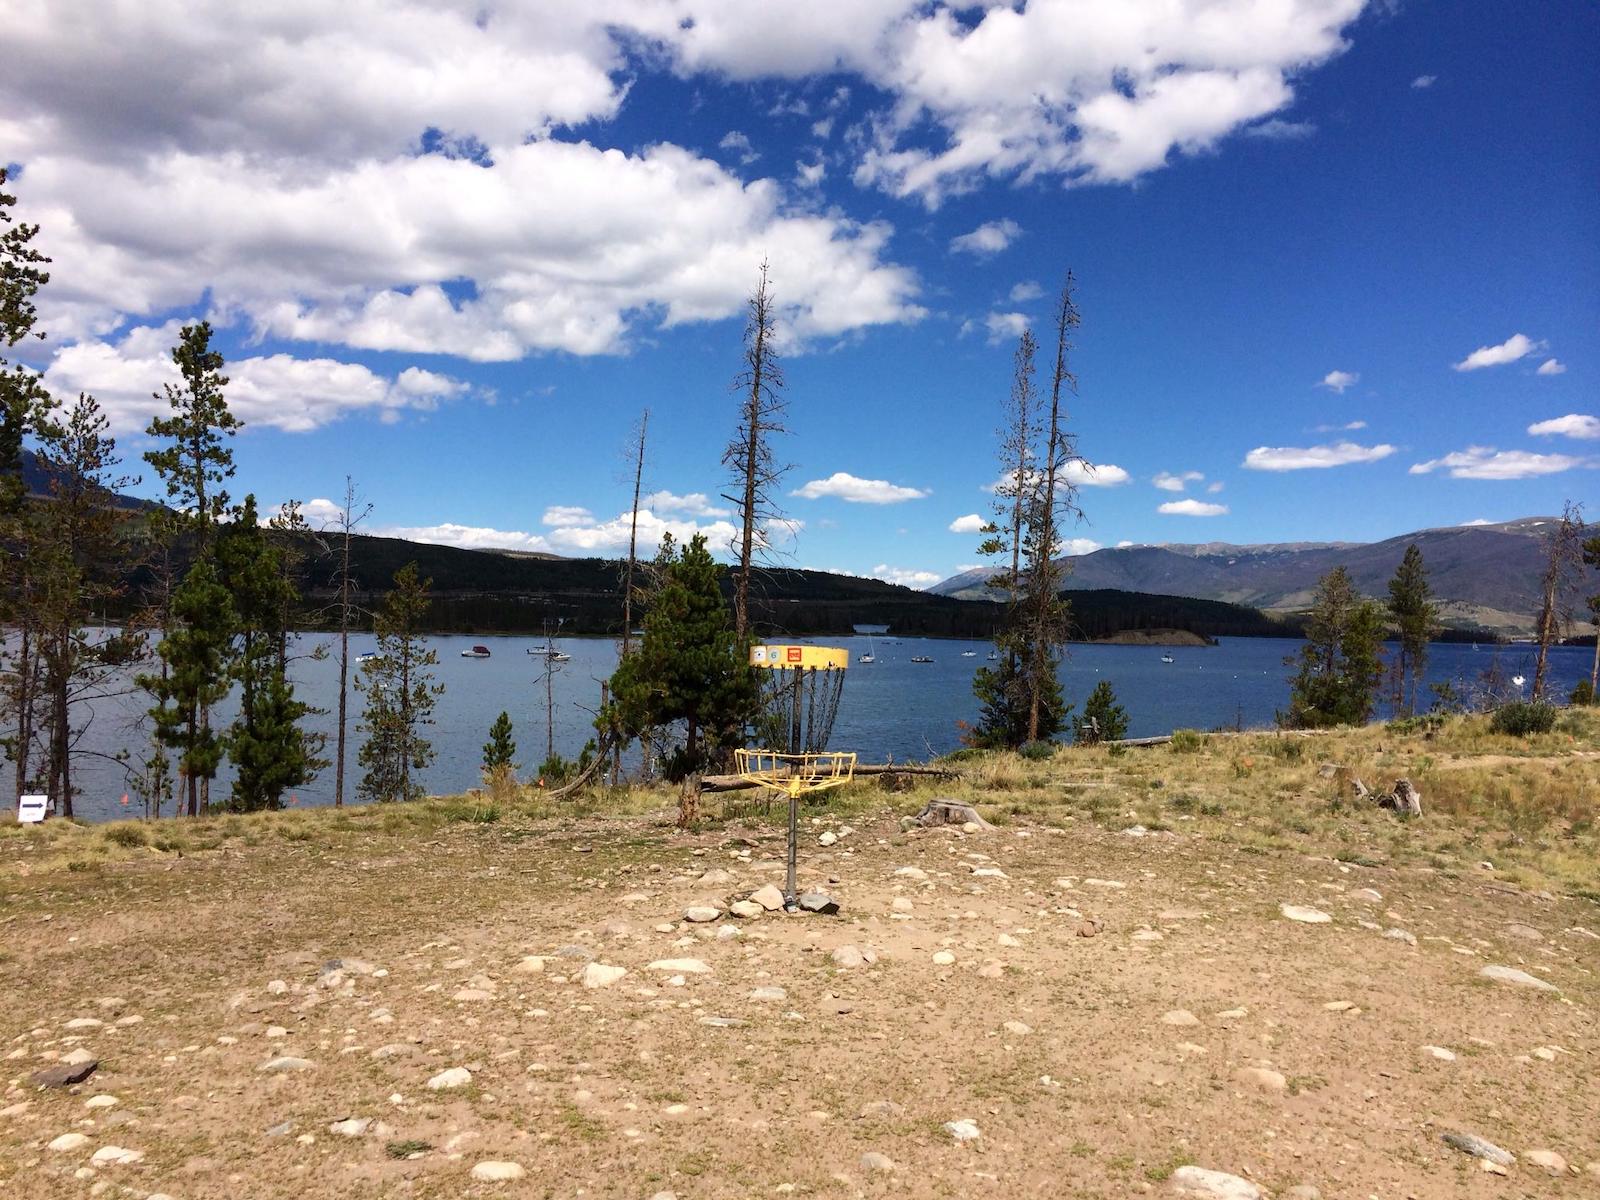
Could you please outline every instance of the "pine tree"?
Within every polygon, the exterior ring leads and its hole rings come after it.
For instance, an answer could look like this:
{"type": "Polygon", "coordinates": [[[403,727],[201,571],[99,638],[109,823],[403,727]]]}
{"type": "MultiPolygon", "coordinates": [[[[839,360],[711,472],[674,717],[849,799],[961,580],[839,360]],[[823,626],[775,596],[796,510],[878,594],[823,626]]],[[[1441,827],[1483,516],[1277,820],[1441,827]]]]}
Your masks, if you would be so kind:
{"type": "Polygon", "coordinates": [[[8,170],[0,165],[0,544],[0,616],[16,628],[4,649],[6,669],[2,695],[9,730],[2,742],[14,765],[16,793],[20,794],[30,787],[33,744],[41,700],[42,659],[32,616],[38,599],[37,560],[29,534],[36,531],[26,512],[26,487],[21,473],[23,440],[47,427],[51,402],[34,371],[7,358],[6,351],[36,334],[36,294],[51,278],[43,268],[50,260],[32,245],[39,226],[15,221],[10,211],[18,201],[6,189],[8,170]]]}
{"type": "Polygon", "coordinates": [[[182,328],[179,343],[171,353],[182,379],[181,387],[166,383],[156,399],[166,399],[172,415],[152,419],[145,433],[153,439],[169,439],[171,444],[144,454],[165,485],[167,496],[192,522],[202,554],[210,541],[213,529],[228,508],[229,496],[220,485],[234,474],[233,452],[227,441],[242,425],[229,410],[223,390],[230,381],[222,372],[224,357],[210,347],[212,329],[207,321],[182,328]]]}
{"type": "Polygon", "coordinates": [[[240,811],[281,808],[283,793],[308,783],[327,763],[319,756],[324,739],[304,729],[304,718],[318,711],[298,699],[287,675],[287,627],[299,591],[284,564],[285,548],[271,540],[260,524],[254,495],[247,495],[234,522],[224,527],[217,544],[216,556],[222,580],[234,599],[236,641],[231,654],[231,678],[239,687],[239,714],[225,736],[229,754],[236,770],[229,808],[240,811]]]}
{"type": "Polygon", "coordinates": [[[49,479],[49,497],[36,506],[31,523],[38,531],[31,568],[40,585],[34,622],[41,663],[47,788],[65,816],[73,816],[73,759],[83,727],[74,725],[74,709],[100,698],[125,681],[128,665],[143,648],[143,638],[136,632],[111,632],[89,627],[99,609],[123,592],[122,576],[128,560],[124,518],[112,504],[113,494],[137,481],[116,472],[120,464],[107,420],[93,397],[81,394],[59,423],[53,422],[40,432],[39,461],[49,479]]]}
{"type": "Polygon", "coordinates": [[[176,768],[186,791],[187,815],[198,816],[204,806],[201,786],[217,776],[225,744],[204,715],[228,694],[230,683],[228,668],[235,616],[231,595],[210,558],[202,558],[191,569],[171,598],[171,623],[157,651],[165,670],[161,675],[141,675],[137,683],[158,701],[151,712],[158,742],[177,753],[176,768]]]}
{"type": "Polygon", "coordinates": [[[788,432],[783,422],[787,407],[783,394],[784,377],[777,354],[776,312],[769,289],[768,264],[762,261],[757,289],[749,298],[742,366],[734,385],[742,394],[739,422],[735,435],[724,451],[722,462],[733,474],[734,495],[724,496],[734,505],[739,529],[734,572],[734,629],[741,641],[750,633],[749,596],[753,557],[760,548],[767,525],[779,516],[772,493],[788,466],[779,465],[770,443],[773,435],[788,432]]]}
{"type": "Polygon", "coordinates": [[[508,712],[502,711],[490,727],[489,740],[483,747],[483,770],[486,776],[499,772],[514,771],[517,765],[514,760],[518,749],[513,738],[513,728],[508,712]]]}
{"type": "Polygon", "coordinates": [[[358,791],[365,799],[381,801],[414,800],[424,793],[413,774],[430,765],[435,752],[421,731],[433,723],[433,710],[444,689],[435,683],[431,668],[437,665],[437,654],[426,646],[423,628],[431,602],[427,592],[432,582],[420,579],[416,563],[409,563],[396,573],[393,585],[374,621],[378,652],[357,685],[368,697],[363,722],[367,737],[357,756],[364,773],[358,791]]]}
{"type": "Polygon", "coordinates": [[[1280,724],[1296,728],[1312,728],[1365,723],[1373,713],[1382,676],[1383,610],[1374,602],[1358,596],[1346,568],[1340,566],[1325,574],[1319,582],[1307,626],[1306,643],[1298,657],[1300,668],[1292,680],[1289,710],[1279,714],[1280,724]]]}
{"type": "Polygon", "coordinates": [[[1091,745],[1109,741],[1120,741],[1127,736],[1128,720],[1126,711],[1117,703],[1111,684],[1103,680],[1098,682],[1085,703],[1083,713],[1073,721],[1075,742],[1081,745],[1091,745]]]}
{"type": "Polygon", "coordinates": [[[669,539],[663,542],[664,578],[645,619],[643,637],[637,651],[619,665],[610,682],[614,724],[632,738],[665,726],[682,726],[684,740],[682,748],[665,767],[668,778],[677,780],[725,761],[758,707],[757,680],[748,664],[744,641],[731,625],[718,580],[719,569],[707,549],[704,536],[698,534],[675,556],[669,539]]]}
{"type": "Polygon", "coordinates": [[[355,528],[371,514],[372,506],[359,501],[353,479],[347,475],[345,495],[333,527],[340,539],[339,553],[340,563],[336,576],[338,595],[338,634],[339,685],[338,689],[334,805],[339,808],[343,804],[346,765],[350,652],[349,647],[349,634],[356,612],[352,597],[354,586],[351,563],[352,540],[355,528]]]}
{"type": "Polygon", "coordinates": [[[1407,713],[1415,713],[1419,686],[1426,667],[1428,647],[1438,623],[1438,606],[1432,603],[1426,568],[1419,547],[1413,543],[1407,549],[1394,577],[1388,584],[1388,613],[1399,635],[1400,653],[1396,666],[1400,677],[1400,692],[1409,691],[1405,701],[1407,713]]]}

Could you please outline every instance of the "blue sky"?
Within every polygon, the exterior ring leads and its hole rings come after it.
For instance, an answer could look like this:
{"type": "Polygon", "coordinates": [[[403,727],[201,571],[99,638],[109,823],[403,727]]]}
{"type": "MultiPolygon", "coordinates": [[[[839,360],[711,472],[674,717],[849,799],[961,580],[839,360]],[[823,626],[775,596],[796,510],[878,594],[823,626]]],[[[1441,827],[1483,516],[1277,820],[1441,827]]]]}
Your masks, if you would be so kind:
{"type": "Polygon", "coordinates": [[[1600,17],[1592,6],[1306,0],[1149,3],[1079,0],[961,8],[899,0],[597,0],[593,5],[372,3],[278,17],[228,3],[196,21],[191,5],[154,1],[111,17],[91,3],[49,5],[14,19],[17,68],[0,81],[0,158],[16,164],[21,208],[56,261],[42,311],[49,341],[26,352],[60,393],[96,392],[136,458],[177,325],[207,314],[234,372],[239,493],[327,500],[350,474],[373,507],[372,528],[458,544],[611,554],[625,542],[629,429],[650,408],[647,530],[727,532],[720,452],[733,427],[742,302],[768,256],[787,345],[789,562],[926,584],[973,563],[976,536],[949,528],[989,508],[997,427],[1019,326],[1042,330],[1065,269],[1075,270],[1082,314],[1070,424],[1097,473],[1075,548],[1133,542],[1377,539],[1416,528],[1548,513],[1593,494],[1600,453],[1600,134],[1600,17]]]}

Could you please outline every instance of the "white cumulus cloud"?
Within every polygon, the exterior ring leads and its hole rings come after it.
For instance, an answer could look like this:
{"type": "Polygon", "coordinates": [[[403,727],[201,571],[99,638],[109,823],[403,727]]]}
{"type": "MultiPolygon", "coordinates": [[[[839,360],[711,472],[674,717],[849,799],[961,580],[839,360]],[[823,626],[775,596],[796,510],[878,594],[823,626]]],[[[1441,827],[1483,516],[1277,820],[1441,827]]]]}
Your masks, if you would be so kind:
{"type": "Polygon", "coordinates": [[[1460,479],[1505,481],[1526,479],[1560,473],[1584,465],[1584,459],[1560,454],[1541,454],[1524,451],[1500,451],[1490,447],[1474,447],[1413,465],[1408,472],[1415,475],[1427,474],[1440,469],[1447,471],[1450,477],[1460,479]]]}
{"type": "Polygon", "coordinates": [[[928,490],[893,484],[887,481],[860,478],[845,472],[836,472],[826,478],[809,481],[790,494],[803,499],[836,498],[849,502],[882,505],[898,503],[925,498],[932,493],[928,490]]]}
{"type": "Polygon", "coordinates": [[[1359,373],[1336,370],[1332,370],[1325,375],[1318,385],[1339,394],[1343,394],[1346,390],[1357,383],[1360,377],[1359,373]]]}
{"type": "Polygon", "coordinates": [[[1534,423],[1528,427],[1527,433],[1538,436],[1548,436],[1555,435],[1584,440],[1593,440],[1600,439],[1600,417],[1584,414],[1568,414],[1563,416],[1534,423]]]}
{"type": "Polygon", "coordinates": [[[1180,473],[1160,472],[1152,478],[1153,485],[1158,489],[1171,492],[1184,492],[1189,482],[1198,482],[1204,480],[1204,474],[1198,471],[1189,471],[1180,473]]]}
{"type": "Polygon", "coordinates": [[[1229,508],[1221,504],[1206,502],[1191,498],[1181,500],[1166,502],[1158,506],[1158,513],[1169,515],[1181,515],[1195,517],[1211,517],[1225,515],[1229,512],[1229,508]]]}
{"type": "MultiPolygon", "coordinates": [[[[406,410],[434,409],[440,400],[466,395],[469,385],[444,375],[411,366],[391,380],[363,365],[326,358],[298,358],[282,353],[238,359],[225,364],[230,383],[224,391],[232,413],[246,424],[299,433],[315,430],[354,413],[367,412],[390,421],[406,410]]],[[[88,391],[99,400],[116,435],[144,430],[151,418],[171,411],[161,386],[181,383],[170,349],[178,340],[182,323],[173,321],[157,326],[137,326],[114,340],[88,339],[60,348],[44,373],[44,385],[60,397],[88,391]]]]}
{"type": "Polygon", "coordinates": [[[899,567],[886,564],[878,564],[871,570],[870,577],[911,588],[924,589],[940,582],[943,576],[931,571],[899,567]]]}
{"type": "Polygon", "coordinates": [[[1432,74],[1426,74],[1415,77],[1412,81],[1410,85],[1413,90],[1424,90],[1432,86],[1437,81],[1437,76],[1432,74]]]}
{"type": "Polygon", "coordinates": [[[1540,376],[1554,376],[1566,373],[1566,366],[1554,358],[1549,358],[1541,364],[1535,373],[1540,376]]]}
{"type": "Polygon", "coordinates": [[[705,493],[691,493],[679,495],[666,490],[660,490],[641,497],[641,506],[658,512],[677,513],[690,516],[719,518],[732,516],[732,510],[714,503],[705,493]]]}
{"type": "Polygon", "coordinates": [[[1453,368],[1460,373],[1515,362],[1536,350],[1542,344],[1534,341],[1522,333],[1517,333],[1498,345],[1479,347],[1460,362],[1453,364],[1453,368]]]}
{"type": "Polygon", "coordinates": [[[961,534],[970,534],[977,533],[983,530],[987,524],[986,519],[977,513],[960,516],[948,525],[949,532],[961,534]]]}
{"type": "Polygon", "coordinates": [[[952,251],[969,253],[981,258],[989,257],[1006,249],[1022,232],[1021,227],[1013,220],[1007,218],[982,224],[968,233],[953,238],[949,244],[952,251]]]}
{"type": "Polygon", "coordinates": [[[1248,452],[1242,465],[1248,469],[1278,472],[1308,469],[1318,469],[1378,461],[1388,457],[1396,452],[1396,447],[1388,444],[1365,446],[1346,441],[1331,444],[1306,447],[1258,447],[1248,452]]]}

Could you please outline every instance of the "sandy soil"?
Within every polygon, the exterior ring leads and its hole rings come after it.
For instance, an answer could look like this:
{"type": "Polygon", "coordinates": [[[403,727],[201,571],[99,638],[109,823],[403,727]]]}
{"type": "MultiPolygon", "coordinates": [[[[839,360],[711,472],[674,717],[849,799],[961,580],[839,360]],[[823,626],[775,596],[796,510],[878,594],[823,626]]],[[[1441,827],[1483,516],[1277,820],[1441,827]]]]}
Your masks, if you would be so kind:
{"type": "Polygon", "coordinates": [[[659,818],[451,826],[421,841],[373,832],[44,872],[9,870],[1,882],[0,1032],[7,1055],[0,1123],[0,1195],[23,1197],[513,1197],[994,1196],[1171,1194],[1173,1169],[1189,1163],[1245,1177],[1273,1196],[1312,1186],[1325,1197],[1550,1196],[1600,1193],[1600,1138],[1599,909],[1490,882],[1251,849],[1182,830],[1133,837],[1089,824],[900,832],[897,809],[878,808],[807,828],[804,863],[844,907],[839,917],[773,915],[690,926],[679,918],[698,899],[718,904],[781,876],[779,832],[760,823],[680,836],[659,818]],[[73,1088],[39,1091],[27,1077],[79,1048],[100,1059],[98,1072],[73,1088]],[[1440,1140],[1448,1129],[1473,1131],[1519,1156],[1502,1178],[1440,1140]],[[1489,963],[1518,967],[1561,989],[1551,993],[1496,984],[1478,974],[1489,963]],[[471,1173],[485,1161],[520,1165],[520,1180],[483,1182],[471,1173]],[[605,988],[581,982],[590,961],[628,971],[605,988]],[[1332,919],[1315,925],[1286,919],[1280,905],[1312,906],[1332,919]],[[428,1080],[458,1066],[471,1073],[464,1087],[432,1091],[428,1080]],[[1570,1164],[1565,1175],[1528,1161],[1527,1150],[1553,1150],[1570,1164]],[[137,1163],[91,1166],[106,1145],[140,1153],[137,1163]],[[832,952],[849,945],[876,961],[842,968],[832,952]],[[314,1065],[280,1073],[261,1068],[285,1055],[314,1065]],[[962,1143],[944,1126],[974,1121],[980,1136],[962,1143]],[[842,834],[827,850],[815,843],[824,827],[842,834]],[[46,1148],[72,1132],[81,1145],[46,1148]]]}

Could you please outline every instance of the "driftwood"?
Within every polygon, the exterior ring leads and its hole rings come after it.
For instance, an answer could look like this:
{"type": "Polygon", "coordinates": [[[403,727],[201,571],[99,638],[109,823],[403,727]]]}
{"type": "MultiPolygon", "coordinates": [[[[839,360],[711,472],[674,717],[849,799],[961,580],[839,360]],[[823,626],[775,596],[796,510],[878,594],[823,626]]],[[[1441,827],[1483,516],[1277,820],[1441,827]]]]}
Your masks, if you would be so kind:
{"type": "MultiPolygon", "coordinates": [[[[956,777],[960,773],[952,768],[892,764],[859,764],[854,769],[855,777],[888,775],[899,776],[923,776],[941,778],[956,777]]],[[[705,792],[722,792],[753,788],[759,785],[738,775],[707,775],[700,780],[700,789],[705,792]]]]}
{"type": "Polygon", "coordinates": [[[964,802],[941,798],[936,798],[929,801],[920,813],[908,820],[925,827],[934,827],[948,824],[963,825],[972,823],[987,831],[993,828],[976,810],[973,806],[964,802]]]}
{"type": "Polygon", "coordinates": [[[1413,817],[1423,816],[1420,791],[1406,778],[1398,778],[1390,792],[1372,793],[1359,777],[1349,776],[1350,790],[1357,801],[1374,803],[1380,808],[1413,817]]]}

